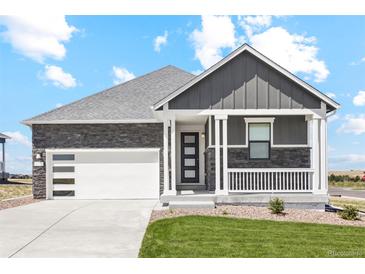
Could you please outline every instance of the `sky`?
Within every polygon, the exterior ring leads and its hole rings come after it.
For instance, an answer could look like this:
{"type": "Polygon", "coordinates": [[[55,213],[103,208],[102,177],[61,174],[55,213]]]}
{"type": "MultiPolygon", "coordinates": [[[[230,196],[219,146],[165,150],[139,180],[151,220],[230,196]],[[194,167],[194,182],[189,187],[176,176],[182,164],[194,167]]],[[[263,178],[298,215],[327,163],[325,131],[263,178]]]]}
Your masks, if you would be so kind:
{"type": "Polygon", "coordinates": [[[341,104],[341,109],[329,119],[328,130],[329,158],[330,169],[336,170],[355,169],[365,169],[365,16],[233,16],[98,16],[0,17],[0,131],[12,137],[6,145],[7,170],[11,173],[31,174],[31,129],[19,122],[23,120],[144,74],[169,64],[174,65],[192,73],[197,74],[211,66],[243,43],[247,43],[341,104]]]}

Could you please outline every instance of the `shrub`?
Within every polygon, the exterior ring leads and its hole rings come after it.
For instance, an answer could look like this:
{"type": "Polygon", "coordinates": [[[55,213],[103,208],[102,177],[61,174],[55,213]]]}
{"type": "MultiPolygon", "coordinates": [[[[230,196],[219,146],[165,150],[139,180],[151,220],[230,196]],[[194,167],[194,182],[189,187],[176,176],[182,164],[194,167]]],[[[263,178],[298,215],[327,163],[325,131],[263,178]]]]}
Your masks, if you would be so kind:
{"type": "Polygon", "coordinates": [[[229,214],[227,210],[223,210],[222,213],[224,215],[228,215],[229,214]]]}
{"type": "Polygon", "coordinates": [[[358,220],[359,218],[359,211],[356,207],[349,205],[344,205],[344,209],[343,210],[339,212],[340,217],[346,220],[358,220]]]}
{"type": "Polygon", "coordinates": [[[273,214],[279,214],[283,212],[284,210],[284,201],[276,197],[276,198],[270,200],[269,204],[269,208],[273,214]]]}

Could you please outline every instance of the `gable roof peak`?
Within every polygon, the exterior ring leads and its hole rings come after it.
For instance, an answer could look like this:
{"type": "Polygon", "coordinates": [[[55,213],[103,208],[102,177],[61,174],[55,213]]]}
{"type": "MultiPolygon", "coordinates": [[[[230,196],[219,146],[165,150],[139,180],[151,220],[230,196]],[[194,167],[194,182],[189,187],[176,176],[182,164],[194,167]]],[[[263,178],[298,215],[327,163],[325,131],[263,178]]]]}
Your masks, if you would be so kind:
{"type": "Polygon", "coordinates": [[[248,44],[245,43],[239,47],[222,59],[200,74],[192,79],[184,85],[162,99],[158,102],[153,105],[153,109],[156,110],[183,92],[203,79],[234,58],[240,54],[246,51],[250,53],[279,72],[311,93],[322,100],[327,104],[334,108],[337,109],[341,106],[337,102],[298,77],[264,55],[258,51],[248,44]]]}

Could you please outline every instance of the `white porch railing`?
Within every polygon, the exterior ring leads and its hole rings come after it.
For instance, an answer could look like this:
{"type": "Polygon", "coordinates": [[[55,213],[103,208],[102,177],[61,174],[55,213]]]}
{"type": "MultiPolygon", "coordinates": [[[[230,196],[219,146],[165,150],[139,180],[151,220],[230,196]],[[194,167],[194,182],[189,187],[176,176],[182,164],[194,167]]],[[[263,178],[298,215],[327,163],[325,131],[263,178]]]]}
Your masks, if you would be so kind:
{"type": "Polygon", "coordinates": [[[230,168],[228,171],[228,186],[229,192],[312,192],[313,186],[313,169],[292,169],[294,168],[286,169],[275,169],[269,168],[265,169],[261,168],[241,169],[242,168],[234,169],[230,168]]]}

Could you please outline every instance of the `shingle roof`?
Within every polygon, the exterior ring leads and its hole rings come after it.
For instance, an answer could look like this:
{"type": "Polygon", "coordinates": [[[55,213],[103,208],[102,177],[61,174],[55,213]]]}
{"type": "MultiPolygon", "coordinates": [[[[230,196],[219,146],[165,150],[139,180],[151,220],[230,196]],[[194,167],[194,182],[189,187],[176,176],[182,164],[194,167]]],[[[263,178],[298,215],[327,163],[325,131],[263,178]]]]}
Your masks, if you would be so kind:
{"type": "Polygon", "coordinates": [[[4,134],[0,133],[0,138],[3,139],[10,139],[12,138],[4,134]]]}
{"type": "Polygon", "coordinates": [[[83,121],[106,120],[143,120],[154,119],[153,113],[151,109],[152,105],[160,100],[195,77],[195,76],[174,66],[167,66],[160,69],[116,86],[61,107],[23,121],[24,124],[28,124],[57,121],[83,121]]]}

